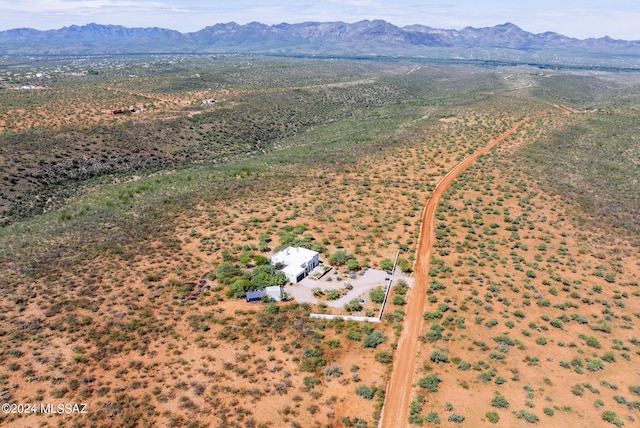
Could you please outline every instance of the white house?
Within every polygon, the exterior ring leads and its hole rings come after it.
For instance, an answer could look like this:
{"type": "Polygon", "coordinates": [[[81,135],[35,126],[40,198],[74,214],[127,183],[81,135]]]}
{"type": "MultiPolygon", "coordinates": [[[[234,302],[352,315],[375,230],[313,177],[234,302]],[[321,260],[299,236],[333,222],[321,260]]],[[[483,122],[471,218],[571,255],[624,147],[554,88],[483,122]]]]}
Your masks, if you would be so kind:
{"type": "Polygon", "coordinates": [[[319,264],[319,253],[305,248],[297,247],[289,247],[275,254],[271,258],[271,264],[275,266],[282,266],[282,272],[284,273],[291,283],[297,283],[303,279],[309,272],[319,264]]]}

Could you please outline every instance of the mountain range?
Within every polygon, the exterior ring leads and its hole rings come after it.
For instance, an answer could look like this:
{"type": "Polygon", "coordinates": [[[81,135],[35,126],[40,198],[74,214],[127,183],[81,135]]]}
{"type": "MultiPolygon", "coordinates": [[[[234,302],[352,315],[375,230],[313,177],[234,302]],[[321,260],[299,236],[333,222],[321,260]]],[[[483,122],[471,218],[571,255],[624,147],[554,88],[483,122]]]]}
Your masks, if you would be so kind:
{"type": "Polygon", "coordinates": [[[41,31],[27,28],[12,29],[0,32],[0,55],[61,55],[183,53],[253,53],[286,55],[355,56],[419,56],[437,58],[463,58],[481,60],[531,61],[537,59],[548,62],[561,61],[570,62],[579,57],[595,64],[606,64],[608,58],[627,65],[640,65],[640,41],[616,40],[608,37],[583,39],[576,39],[552,32],[536,34],[525,31],[511,23],[482,28],[467,27],[461,30],[439,29],[421,25],[399,27],[382,20],[365,20],[354,23],[334,22],[311,22],[271,25],[254,22],[242,25],[233,22],[212,25],[196,32],[186,33],[160,28],[131,28],[115,25],[88,24],[81,26],[74,25],[54,30],[41,31]]]}

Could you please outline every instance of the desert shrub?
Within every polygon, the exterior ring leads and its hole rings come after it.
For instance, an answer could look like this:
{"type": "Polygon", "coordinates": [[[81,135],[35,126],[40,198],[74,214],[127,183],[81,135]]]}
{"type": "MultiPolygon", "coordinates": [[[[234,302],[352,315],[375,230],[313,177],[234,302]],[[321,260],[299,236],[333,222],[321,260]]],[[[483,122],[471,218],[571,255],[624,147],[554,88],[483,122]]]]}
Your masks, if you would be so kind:
{"type": "Polygon", "coordinates": [[[369,387],[365,385],[359,385],[356,389],[356,394],[366,399],[371,400],[374,396],[376,391],[376,387],[369,387]]]}
{"type": "Polygon", "coordinates": [[[584,388],[579,384],[575,384],[571,389],[571,391],[574,395],[579,396],[583,396],[584,394],[584,388]]]}
{"type": "Polygon", "coordinates": [[[349,312],[358,312],[362,310],[364,306],[360,303],[359,299],[355,298],[350,301],[346,304],[344,305],[344,309],[348,311],[349,312]]]}
{"type": "Polygon", "coordinates": [[[409,273],[413,272],[413,268],[411,264],[407,259],[400,257],[397,260],[397,265],[401,270],[404,273],[409,273]]]}
{"type": "Polygon", "coordinates": [[[346,338],[353,341],[359,341],[361,340],[361,336],[360,335],[357,331],[353,330],[349,330],[346,334],[346,338]]]}
{"type": "Polygon", "coordinates": [[[599,341],[596,337],[592,336],[588,336],[582,335],[579,337],[584,340],[588,346],[598,349],[600,349],[601,345],[599,341]]]}
{"type": "Polygon", "coordinates": [[[354,258],[350,258],[346,263],[346,268],[350,270],[351,271],[355,271],[359,269],[360,269],[361,265],[359,261],[358,261],[354,258]]]}
{"type": "Polygon", "coordinates": [[[324,371],[323,371],[325,376],[329,378],[336,378],[342,376],[343,373],[340,367],[336,365],[333,365],[325,367],[324,371]]]}
{"type": "Polygon", "coordinates": [[[491,319],[485,323],[485,326],[489,328],[491,328],[497,325],[498,325],[498,323],[497,319],[493,319],[493,318],[491,319]]]}
{"type": "Polygon", "coordinates": [[[425,335],[426,340],[430,342],[434,342],[438,340],[442,337],[442,332],[443,328],[440,324],[436,323],[432,323],[430,327],[430,329],[425,335]]]}
{"type": "Polygon", "coordinates": [[[375,348],[386,340],[386,338],[381,331],[375,330],[369,334],[364,338],[363,343],[364,348],[375,348]]]}
{"type": "Polygon", "coordinates": [[[395,294],[406,295],[409,287],[408,288],[408,283],[403,279],[399,279],[396,283],[395,288],[394,286],[395,294]]]}
{"type": "Polygon", "coordinates": [[[380,351],[375,354],[375,360],[381,363],[386,364],[391,363],[393,358],[393,356],[391,352],[385,351],[380,351]]]}
{"type": "Polygon", "coordinates": [[[437,413],[435,412],[431,412],[427,414],[423,418],[425,422],[433,424],[438,425],[441,423],[440,419],[437,413]]]}
{"type": "Polygon", "coordinates": [[[231,262],[224,262],[216,267],[216,274],[219,282],[226,285],[230,285],[233,281],[233,279],[241,275],[241,270],[231,262]]]}
{"type": "Polygon", "coordinates": [[[468,362],[464,361],[460,361],[460,362],[458,365],[458,369],[465,371],[470,369],[471,368],[471,364],[468,362]]]}
{"type": "Polygon", "coordinates": [[[516,413],[516,417],[519,419],[523,419],[527,422],[531,423],[535,423],[539,421],[539,417],[534,413],[525,410],[521,410],[516,413]]]}
{"type": "Polygon", "coordinates": [[[616,395],[612,398],[619,404],[626,404],[627,402],[625,397],[624,396],[616,395]]]}
{"type": "Polygon", "coordinates": [[[460,423],[464,422],[465,418],[465,416],[460,414],[452,413],[448,418],[447,420],[450,422],[456,423],[460,423]]]}
{"type": "Polygon", "coordinates": [[[588,319],[583,315],[575,313],[571,315],[571,319],[579,323],[580,324],[586,324],[588,323],[588,319]]]}
{"type": "Polygon", "coordinates": [[[536,339],[536,343],[540,345],[546,345],[547,343],[547,338],[545,336],[541,336],[536,339]]]}
{"type": "Polygon", "coordinates": [[[599,358],[594,358],[596,357],[592,358],[586,358],[587,366],[587,370],[592,371],[596,371],[603,370],[604,368],[604,361],[599,358]]]}
{"type": "Polygon", "coordinates": [[[561,329],[563,328],[563,324],[562,320],[558,319],[559,318],[555,318],[550,321],[550,323],[551,325],[556,328],[561,329]]]}
{"type": "Polygon", "coordinates": [[[495,395],[491,401],[491,405],[498,408],[507,408],[509,407],[509,403],[507,399],[503,395],[496,391],[495,395]]]}
{"type": "Polygon", "coordinates": [[[435,363],[449,363],[449,359],[446,353],[437,349],[430,354],[430,360],[435,363]]]}
{"type": "Polygon", "coordinates": [[[494,341],[500,344],[508,346],[512,346],[516,344],[515,343],[513,339],[506,335],[499,335],[501,336],[494,337],[494,341]]]}
{"type": "Polygon", "coordinates": [[[341,344],[339,340],[335,339],[329,339],[324,343],[330,348],[340,348],[341,346],[341,344]]]}
{"type": "Polygon", "coordinates": [[[439,383],[442,381],[436,374],[432,374],[421,378],[418,381],[418,385],[423,388],[428,392],[437,392],[439,383]]]}
{"type": "Polygon", "coordinates": [[[270,302],[265,305],[265,311],[266,313],[274,315],[279,313],[279,307],[277,303],[273,302],[270,302]]]}
{"type": "Polygon", "coordinates": [[[344,265],[352,256],[349,256],[345,251],[341,250],[338,250],[332,254],[329,258],[329,262],[331,265],[335,265],[340,266],[344,265]]]}
{"type": "Polygon", "coordinates": [[[631,393],[635,395],[640,396],[640,384],[636,385],[632,385],[628,387],[628,388],[631,393]]]}
{"type": "Polygon", "coordinates": [[[494,411],[490,411],[485,414],[485,415],[488,421],[495,424],[496,423],[498,422],[500,418],[498,413],[494,411]]]}
{"type": "Polygon", "coordinates": [[[317,384],[320,382],[317,378],[307,376],[303,378],[303,382],[306,387],[310,388],[314,388],[316,384],[317,384]]]}
{"type": "Polygon", "coordinates": [[[425,320],[434,319],[438,319],[442,318],[443,314],[441,312],[437,311],[433,312],[427,312],[424,312],[423,317],[425,320]]]}
{"type": "Polygon", "coordinates": [[[399,294],[395,294],[393,297],[392,302],[394,305],[398,305],[400,306],[405,305],[406,301],[404,296],[399,294]]]}
{"type": "Polygon", "coordinates": [[[394,265],[393,261],[391,259],[387,258],[380,260],[380,269],[386,271],[390,271],[393,269],[394,265]]]}
{"type": "Polygon", "coordinates": [[[326,296],[327,300],[337,300],[339,297],[340,299],[341,294],[338,290],[334,289],[328,289],[330,290],[326,290],[326,296]]]}
{"type": "Polygon", "coordinates": [[[408,422],[413,425],[423,426],[422,425],[423,421],[421,417],[418,413],[410,413],[408,417],[408,422]]]}
{"type": "Polygon", "coordinates": [[[617,416],[615,412],[610,410],[604,410],[601,416],[604,421],[612,423],[615,421],[617,416]]]}

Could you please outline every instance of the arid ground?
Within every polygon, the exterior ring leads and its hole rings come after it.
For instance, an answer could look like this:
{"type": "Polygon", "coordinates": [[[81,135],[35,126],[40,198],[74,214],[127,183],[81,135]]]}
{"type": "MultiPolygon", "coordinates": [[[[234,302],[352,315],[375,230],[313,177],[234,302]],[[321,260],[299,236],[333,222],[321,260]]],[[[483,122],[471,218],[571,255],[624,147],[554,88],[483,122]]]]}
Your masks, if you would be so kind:
{"type": "Polygon", "coordinates": [[[399,410],[394,426],[634,426],[640,417],[639,332],[640,303],[638,241],[637,146],[633,144],[640,97],[634,78],[514,67],[498,68],[366,61],[325,62],[293,59],[185,58],[95,64],[85,77],[61,74],[40,90],[10,92],[17,98],[2,105],[2,189],[0,351],[0,394],[6,403],[87,403],[87,414],[0,414],[1,426],[372,427],[399,410]],[[290,301],[246,303],[241,293],[258,283],[255,274],[278,246],[298,245],[316,249],[341,272],[347,264],[383,268],[399,254],[399,264],[412,281],[393,290],[381,324],[309,319],[311,311],[365,314],[376,306],[341,308],[290,301]],[[434,225],[421,222],[436,185],[458,164],[493,141],[499,143],[455,176],[433,210],[434,225]],[[145,109],[140,114],[110,115],[100,111],[136,104],[145,109]],[[390,382],[398,369],[403,371],[404,400],[390,382]],[[56,103],[74,106],[63,120],[56,103]],[[204,96],[217,98],[214,105],[202,105],[204,96]]]}

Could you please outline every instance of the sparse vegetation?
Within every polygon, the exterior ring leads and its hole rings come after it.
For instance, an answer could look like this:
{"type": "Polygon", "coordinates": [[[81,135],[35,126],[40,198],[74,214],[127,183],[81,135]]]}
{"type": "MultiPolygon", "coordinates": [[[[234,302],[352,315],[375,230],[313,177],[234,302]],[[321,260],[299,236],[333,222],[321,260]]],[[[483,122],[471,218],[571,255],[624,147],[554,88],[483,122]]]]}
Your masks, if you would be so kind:
{"type": "MultiPolygon", "coordinates": [[[[423,208],[437,181],[461,160],[527,115],[530,122],[460,175],[438,205],[419,353],[409,420],[417,425],[449,423],[516,425],[518,421],[561,424],[579,414],[583,425],[628,424],[626,415],[639,408],[640,387],[628,375],[637,365],[639,339],[633,337],[640,314],[635,219],[638,209],[634,170],[627,168],[635,159],[636,88],[619,75],[584,76],[558,71],[537,72],[436,64],[425,67],[406,61],[343,60],[327,63],[310,59],[160,56],[142,59],[46,59],[75,71],[90,63],[97,73],[82,79],[61,72],[40,95],[5,91],[0,107],[4,129],[2,149],[0,256],[3,275],[0,364],[3,394],[30,401],[87,401],[97,411],[58,421],[63,425],[154,425],[304,426],[319,425],[376,426],[386,389],[380,373],[390,369],[412,295],[405,280],[395,281],[381,324],[309,319],[310,311],[373,316],[385,296],[383,286],[361,294],[350,284],[371,266],[391,271],[397,251],[399,271],[413,271],[423,208]],[[327,266],[331,287],[313,287],[319,305],[293,301],[245,303],[245,292],[285,283],[282,272],[268,265],[271,252],[287,244],[316,249],[327,266]],[[99,114],[95,111],[126,103],[145,105],[145,113],[121,116],[99,114]],[[552,105],[570,96],[583,93],[568,115],[552,105]],[[193,102],[211,91],[221,102],[205,107],[193,102]],[[78,112],[60,117],[61,106],[76,105],[78,112]],[[276,402],[277,413],[262,412],[276,402]]],[[[6,423],[34,425],[33,416],[6,423]]]]}

